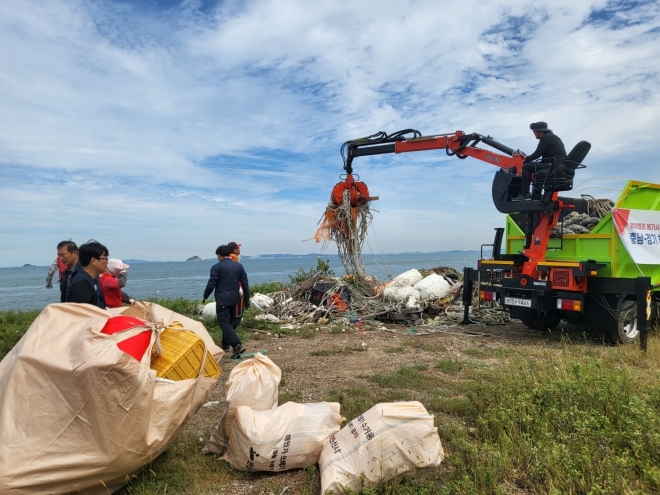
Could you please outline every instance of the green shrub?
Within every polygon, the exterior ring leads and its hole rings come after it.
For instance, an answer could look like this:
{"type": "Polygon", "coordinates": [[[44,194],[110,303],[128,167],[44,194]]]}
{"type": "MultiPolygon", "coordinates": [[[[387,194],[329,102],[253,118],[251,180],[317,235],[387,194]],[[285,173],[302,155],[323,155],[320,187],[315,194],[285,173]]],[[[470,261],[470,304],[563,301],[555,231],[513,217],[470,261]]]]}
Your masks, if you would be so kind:
{"type": "Polygon", "coordinates": [[[0,361],[9,352],[22,337],[32,323],[40,313],[40,310],[32,311],[15,311],[11,310],[6,312],[0,312],[0,361]]]}
{"type": "Polygon", "coordinates": [[[147,301],[152,302],[171,310],[177,313],[191,318],[199,315],[199,308],[201,305],[201,300],[193,300],[182,298],[168,299],[170,298],[152,298],[147,301]]]}
{"type": "Polygon", "coordinates": [[[253,285],[250,285],[250,293],[252,294],[259,293],[264,294],[268,294],[284,290],[287,288],[287,285],[281,282],[265,282],[263,283],[257,283],[253,285]]]}
{"type": "Polygon", "coordinates": [[[321,258],[317,258],[317,262],[316,267],[306,270],[302,267],[299,268],[293,276],[289,274],[290,283],[293,285],[304,282],[318,275],[323,275],[329,277],[331,277],[335,275],[334,271],[330,268],[329,260],[322,260],[321,258]]]}

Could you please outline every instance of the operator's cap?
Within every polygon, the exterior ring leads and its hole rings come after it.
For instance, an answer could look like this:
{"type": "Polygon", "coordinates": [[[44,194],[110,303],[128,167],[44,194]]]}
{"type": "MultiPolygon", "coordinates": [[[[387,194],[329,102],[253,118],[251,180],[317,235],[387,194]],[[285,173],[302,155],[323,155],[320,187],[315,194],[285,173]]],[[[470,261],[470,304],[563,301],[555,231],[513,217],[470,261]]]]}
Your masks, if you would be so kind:
{"type": "Polygon", "coordinates": [[[533,131],[552,132],[552,130],[547,128],[547,123],[542,121],[541,121],[530,124],[530,129],[533,131]]]}
{"type": "Polygon", "coordinates": [[[241,246],[241,244],[237,244],[236,242],[230,242],[229,241],[228,246],[232,251],[237,248],[241,246]]]}

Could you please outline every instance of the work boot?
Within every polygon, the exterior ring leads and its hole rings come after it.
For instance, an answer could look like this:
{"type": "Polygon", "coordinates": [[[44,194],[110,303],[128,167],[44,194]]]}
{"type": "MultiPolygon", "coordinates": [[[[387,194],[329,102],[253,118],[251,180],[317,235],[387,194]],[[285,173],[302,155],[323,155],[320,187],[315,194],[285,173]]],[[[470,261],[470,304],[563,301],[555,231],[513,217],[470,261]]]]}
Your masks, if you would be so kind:
{"type": "Polygon", "coordinates": [[[522,201],[530,201],[531,199],[531,195],[529,194],[524,194],[520,193],[517,197],[511,199],[511,201],[517,202],[522,201]]]}
{"type": "Polygon", "coordinates": [[[238,343],[233,349],[232,359],[234,359],[241,355],[241,354],[245,353],[246,349],[243,347],[242,343],[238,343]]]}

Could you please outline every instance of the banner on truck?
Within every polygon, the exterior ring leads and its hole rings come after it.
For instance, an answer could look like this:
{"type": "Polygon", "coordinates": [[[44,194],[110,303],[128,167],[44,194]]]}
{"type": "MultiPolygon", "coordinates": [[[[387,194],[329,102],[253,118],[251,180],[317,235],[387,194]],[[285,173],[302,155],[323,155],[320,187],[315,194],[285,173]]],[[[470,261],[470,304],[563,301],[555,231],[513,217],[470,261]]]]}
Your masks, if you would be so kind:
{"type": "Polygon", "coordinates": [[[635,263],[640,264],[660,264],[660,211],[628,209],[620,209],[616,208],[612,210],[612,216],[618,233],[629,254],[635,263]]]}

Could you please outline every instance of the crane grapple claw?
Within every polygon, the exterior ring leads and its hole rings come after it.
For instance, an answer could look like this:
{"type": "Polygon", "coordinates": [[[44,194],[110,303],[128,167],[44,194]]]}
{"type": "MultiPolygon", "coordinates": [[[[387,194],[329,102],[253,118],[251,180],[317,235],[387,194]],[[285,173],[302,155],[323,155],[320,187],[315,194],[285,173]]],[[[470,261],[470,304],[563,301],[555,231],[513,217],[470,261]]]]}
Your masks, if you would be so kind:
{"type": "Polygon", "coordinates": [[[352,174],[348,174],[345,180],[336,184],[333,189],[331,195],[331,202],[337,206],[341,205],[343,200],[344,191],[348,190],[350,194],[350,203],[351,207],[354,207],[365,204],[375,198],[371,197],[367,186],[364,182],[356,181],[355,180],[352,174]]]}

